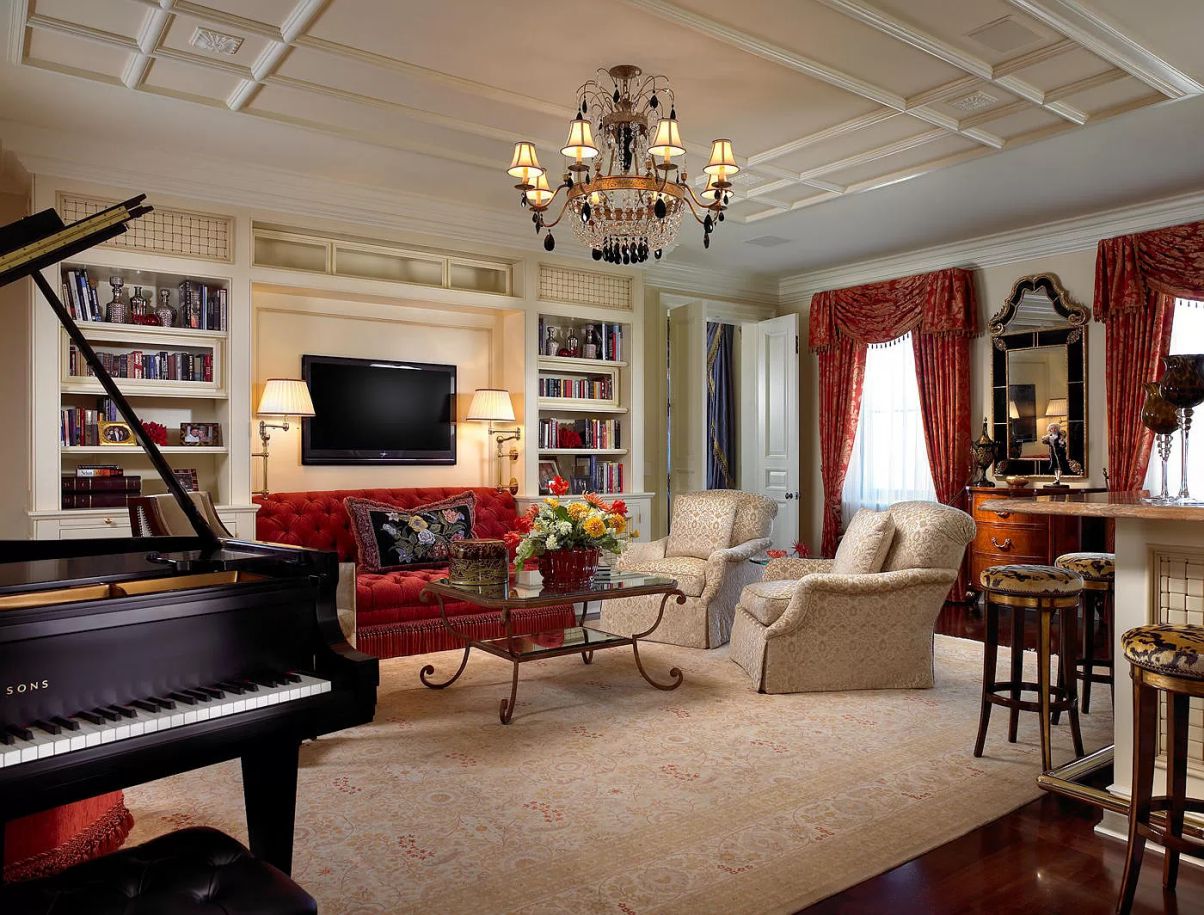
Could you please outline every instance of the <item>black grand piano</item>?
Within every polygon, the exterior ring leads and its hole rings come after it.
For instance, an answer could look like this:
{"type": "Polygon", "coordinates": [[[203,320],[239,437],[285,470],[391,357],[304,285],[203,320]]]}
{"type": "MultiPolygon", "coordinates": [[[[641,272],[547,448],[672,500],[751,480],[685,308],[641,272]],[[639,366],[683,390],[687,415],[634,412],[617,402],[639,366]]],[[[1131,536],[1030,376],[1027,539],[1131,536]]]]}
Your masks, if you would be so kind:
{"type": "Polygon", "coordinates": [[[52,208],[0,229],[0,285],[30,275],[130,427],[196,533],[188,537],[0,542],[0,853],[6,821],[79,799],[240,757],[251,851],[289,874],[291,866],[299,746],[303,740],[373,720],[378,679],[377,659],[352,650],[343,637],[335,611],[337,560],[333,553],[217,537],[195,505],[40,270],[125,231],[125,223],[151,210],[139,196],[67,226],[52,208]]]}

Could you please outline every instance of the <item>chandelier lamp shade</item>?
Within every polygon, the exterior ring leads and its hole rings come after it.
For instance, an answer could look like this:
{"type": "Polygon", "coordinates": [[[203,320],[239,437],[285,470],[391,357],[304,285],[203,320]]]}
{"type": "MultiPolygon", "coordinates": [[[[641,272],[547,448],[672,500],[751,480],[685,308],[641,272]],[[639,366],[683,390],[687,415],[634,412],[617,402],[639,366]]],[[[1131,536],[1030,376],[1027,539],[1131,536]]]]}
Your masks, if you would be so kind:
{"type": "Polygon", "coordinates": [[[599,71],[599,76],[584,83],[578,91],[579,106],[561,153],[565,160],[562,181],[553,187],[531,141],[516,142],[508,174],[517,179],[521,205],[530,210],[536,234],[544,234],[544,249],[554,250],[553,228],[566,219],[575,238],[590,249],[594,260],[635,265],[660,256],[676,242],[681,225],[688,215],[701,225],[705,248],[731,200],[731,178],[740,171],[730,139],[714,139],[709,160],[704,169],[706,187],[698,194],[691,185],[682,160],[687,151],[681,137],[673,89],[663,75],[644,75],[638,66],[622,65],[599,71]],[[559,197],[560,210],[553,216],[551,210],[559,197]]]}

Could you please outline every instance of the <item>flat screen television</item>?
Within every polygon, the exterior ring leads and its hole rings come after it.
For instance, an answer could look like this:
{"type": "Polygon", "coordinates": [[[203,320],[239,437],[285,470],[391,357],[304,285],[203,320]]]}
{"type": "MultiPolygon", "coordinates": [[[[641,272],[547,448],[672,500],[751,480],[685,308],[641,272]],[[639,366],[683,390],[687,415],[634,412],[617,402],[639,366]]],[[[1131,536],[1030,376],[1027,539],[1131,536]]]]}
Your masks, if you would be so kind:
{"type": "Polygon", "coordinates": [[[302,421],[302,463],[307,465],[338,464],[452,465],[456,463],[455,401],[457,377],[455,365],[311,355],[302,356],[302,374],[309,387],[316,414],[302,421]]]}

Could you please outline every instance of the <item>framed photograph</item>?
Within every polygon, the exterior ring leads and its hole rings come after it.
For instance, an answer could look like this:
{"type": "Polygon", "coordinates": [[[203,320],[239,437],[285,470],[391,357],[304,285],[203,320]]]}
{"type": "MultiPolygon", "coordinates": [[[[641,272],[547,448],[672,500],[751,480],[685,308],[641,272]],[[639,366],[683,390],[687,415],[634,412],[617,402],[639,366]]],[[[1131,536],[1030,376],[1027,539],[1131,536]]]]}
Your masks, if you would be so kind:
{"type": "Polygon", "coordinates": [[[198,473],[195,468],[179,468],[173,470],[173,474],[180,483],[184,490],[190,492],[194,492],[199,490],[198,473]]]}
{"type": "Polygon", "coordinates": [[[99,430],[99,445],[128,446],[136,444],[135,436],[130,426],[124,422],[111,422],[102,420],[98,422],[99,430]]]}
{"type": "Polygon", "coordinates": [[[219,423],[213,422],[191,422],[180,424],[181,444],[187,446],[218,446],[222,445],[221,436],[221,427],[219,423]]]}
{"type": "Polygon", "coordinates": [[[559,475],[559,468],[556,460],[540,460],[538,467],[538,483],[539,493],[546,495],[550,493],[550,483],[555,477],[559,475]]]}

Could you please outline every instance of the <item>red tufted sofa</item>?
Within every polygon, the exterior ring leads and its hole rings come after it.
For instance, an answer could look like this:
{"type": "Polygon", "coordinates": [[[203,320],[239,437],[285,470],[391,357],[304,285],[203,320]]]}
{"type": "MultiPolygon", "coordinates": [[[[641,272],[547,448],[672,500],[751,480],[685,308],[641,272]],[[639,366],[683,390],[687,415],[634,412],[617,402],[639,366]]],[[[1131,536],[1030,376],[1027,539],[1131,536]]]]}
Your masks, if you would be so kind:
{"type": "MultiPolygon", "coordinates": [[[[422,604],[419,595],[426,582],[447,575],[446,567],[397,572],[370,572],[355,570],[356,648],[381,659],[460,647],[459,639],[446,631],[439,617],[438,603],[422,604]]],[[[467,487],[374,489],[276,493],[258,497],[257,539],[337,552],[340,563],[357,562],[356,545],[343,500],[348,497],[371,499],[407,509],[463,493],[467,487]]],[[[491,488],[470,488],[476,497],[475,536],[498,538],[514,527],[517,516],[514,497],[491,488]]],[[[482,613],[468,603],[447,603],[447,613],[456,616],[457,629],[480,639],[504,636],[499,613],[482,613]]],[[[568,606],[513,613],[515,633],[528,634],[573,625],[573,609],[568,606]]]]}

